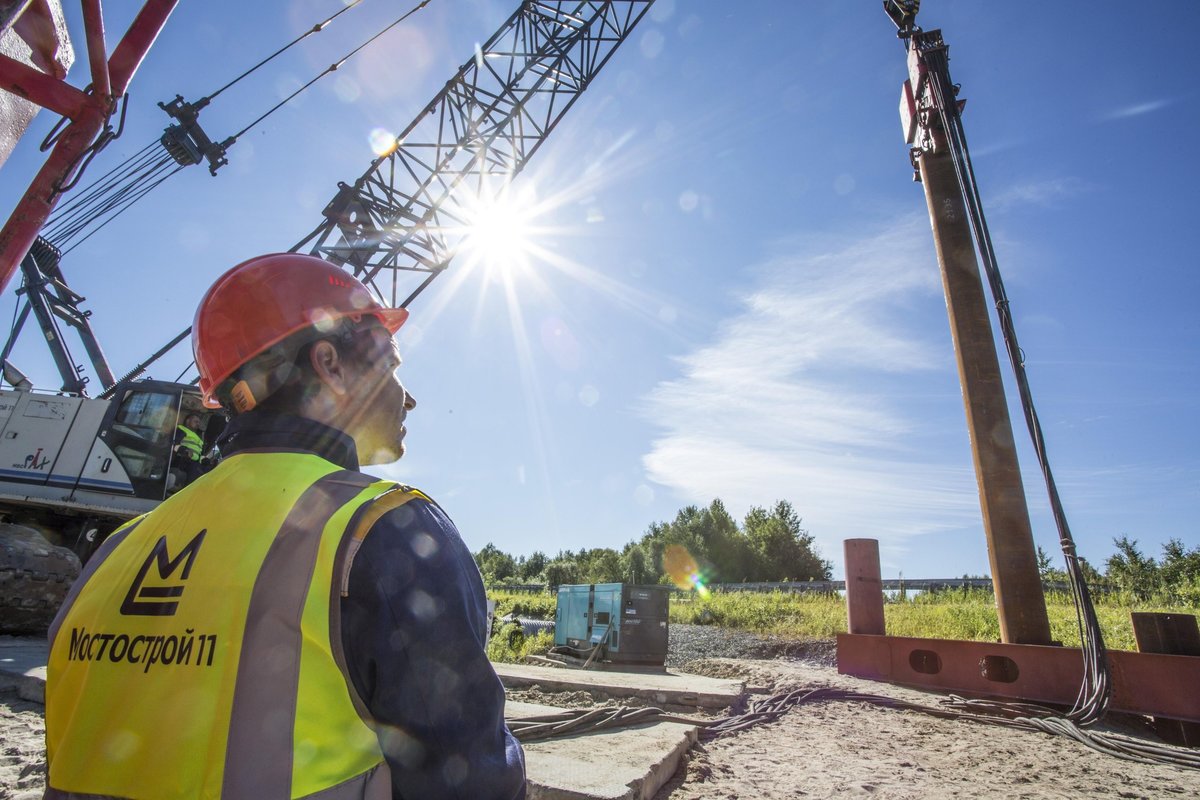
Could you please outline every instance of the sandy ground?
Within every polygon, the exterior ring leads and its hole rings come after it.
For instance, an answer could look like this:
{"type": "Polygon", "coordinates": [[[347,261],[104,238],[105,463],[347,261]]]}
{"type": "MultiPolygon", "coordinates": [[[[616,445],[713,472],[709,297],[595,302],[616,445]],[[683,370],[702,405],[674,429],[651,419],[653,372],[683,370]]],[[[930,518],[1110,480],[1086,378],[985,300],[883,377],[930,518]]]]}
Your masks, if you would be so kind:
{"type": "Polygon", "coordinates": [[[43,706],[20,699],[15,688],[0,690],[0,800],[34,800],[41,797],[45,779],[45,762],[43,706]]]}
{"type": "MultiPolygon", "coordinates": [[[[657,793],[655,800],[755,800],[759,798],[815,798],[838,797],[911,798],[1174,798],[1200,798],[1200,772],[1134,763],[1105,756],[1063,738],[937,718],[860,703],[839,702],[797,707],[778,720],[715,742],[696,746],[673,780],[657,793]]],[[[19,699],[15,690],[0,690],[0,800],[32,800],[40,798],[45,779],[42,706],[19,699]]],[[[693,671],[716,677],[742,677],[759,692],[770,693],[797,687],[833,686],[929,703],[938,696],[840,676],[829,666],[802,662],[713,659],[692,665],[693,671]]]]}
{"type": "MultiPolygon", "coordinates": [[[[1100,754],[1065,738],[888,709],[864,703],[837,702],[795,707],[779,720],[692,749],[687,762],[654,800],[748,800],[760,798],[817,798],[838,797],[917,798],[1176,798],[1200,798],[1200,771],[1129,762],[1100,754]]],[[[798,687],[833,686],[933,705],[941,696],[841,676],[831,667],[796,662],[712,660],[691,665],[692,670],[716,677],[745,676],[748,684],[776,692],[798,687]]],[[[1130,727],[1108,727],[1132,735],[1130,727]]]]}

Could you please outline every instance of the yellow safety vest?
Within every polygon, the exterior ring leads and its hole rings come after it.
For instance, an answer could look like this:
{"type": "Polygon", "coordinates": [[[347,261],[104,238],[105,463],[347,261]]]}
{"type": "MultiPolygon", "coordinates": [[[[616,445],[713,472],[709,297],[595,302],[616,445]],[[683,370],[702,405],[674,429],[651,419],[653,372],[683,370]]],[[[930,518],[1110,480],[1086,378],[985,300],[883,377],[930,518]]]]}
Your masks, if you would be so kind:
{"type": "Polygon", "coordinates": [[[183,425],[179,425],[178,429],[183,433],[183,437],[179,444],[186,451],[188,458],[194,461],[199,461],[201,457],[203,448],[203,439],[195,432],[183,425]]]}
{"type": "Polygon", "coordinates": [[[301,798],[321,792],[322,800],[391,797],[390,775],[366,710],[344,672],[340,633],[340,606],[354,553],[369,527],[384,512],[422,494],[403,486],[345,470],[311,453],[237,453],[180,493],[112,535],[86,566],[52,628],[46,692],[47,798],[252,798],[258,800],[301,798]]]}

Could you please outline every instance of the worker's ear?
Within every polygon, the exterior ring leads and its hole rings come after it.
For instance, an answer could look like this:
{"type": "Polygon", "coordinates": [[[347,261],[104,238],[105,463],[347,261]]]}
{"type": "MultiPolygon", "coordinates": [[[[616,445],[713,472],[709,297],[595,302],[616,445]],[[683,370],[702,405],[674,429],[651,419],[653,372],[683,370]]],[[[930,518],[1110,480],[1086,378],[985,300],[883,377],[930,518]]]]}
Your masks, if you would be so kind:
{"type": "Polygon", "coordinates": [[[348,393],[348,377],[345,367],[345,362],[340,356],[335,346],[327,340],[319,340],[310,348],[310,362],[316,377],[336,395],[344,395],[348,393]]]}

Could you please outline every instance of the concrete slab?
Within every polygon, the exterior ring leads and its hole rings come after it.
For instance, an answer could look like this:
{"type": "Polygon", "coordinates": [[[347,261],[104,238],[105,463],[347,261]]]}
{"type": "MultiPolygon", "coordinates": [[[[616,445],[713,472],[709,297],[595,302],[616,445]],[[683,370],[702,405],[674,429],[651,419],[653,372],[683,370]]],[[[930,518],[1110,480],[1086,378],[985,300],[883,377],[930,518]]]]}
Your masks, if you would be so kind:
{"type": "MultiPolygon", "coordinates": [[[[678,769],[681,759],[697,739],[697,727],[680,723],[660,722],[635,727],[525,743],[528,800],[650,800],[678,769]]],[[[509,702],[504,712],[507,720],[559,712],[563,709],[534,704],[509,702]]]]}
{"type": "Polygon", "coordinates": [[[720,709],[732,705],[745,689],[744,684],[739,681],[710,678],[669,671],[665,673],[625,673],[610,671],[601,672],[518,664],[494,664],[495,670],[506,688],[523,688],[536,685],[545,691],[587,691],[617,699],[634,697],[654,704],[695,708],[720,709]]]}
{"type": "Polygon", "coordinates": [[[44,690],[49,647],[45,637],[24,637],[0,636],[0,687],[16,686],[20,697],[31,702],[44,703],[44,690]]]}

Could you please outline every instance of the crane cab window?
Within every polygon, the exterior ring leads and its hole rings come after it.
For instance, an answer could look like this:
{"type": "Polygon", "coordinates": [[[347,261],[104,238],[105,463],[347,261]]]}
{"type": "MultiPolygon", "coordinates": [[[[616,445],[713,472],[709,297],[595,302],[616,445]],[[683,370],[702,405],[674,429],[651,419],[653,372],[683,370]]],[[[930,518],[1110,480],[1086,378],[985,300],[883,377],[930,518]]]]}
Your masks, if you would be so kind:
{"type": "Polygon", "coordinates": [[[157,482],[165,479],[178,410],[179,395],[158,392],[130,391],[123,399],[109,431],[110,445],[115,455],[120,459],[131,479],[139,479],[157,482]]]}

